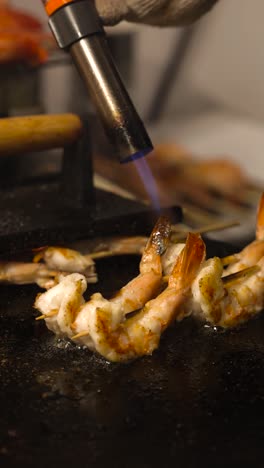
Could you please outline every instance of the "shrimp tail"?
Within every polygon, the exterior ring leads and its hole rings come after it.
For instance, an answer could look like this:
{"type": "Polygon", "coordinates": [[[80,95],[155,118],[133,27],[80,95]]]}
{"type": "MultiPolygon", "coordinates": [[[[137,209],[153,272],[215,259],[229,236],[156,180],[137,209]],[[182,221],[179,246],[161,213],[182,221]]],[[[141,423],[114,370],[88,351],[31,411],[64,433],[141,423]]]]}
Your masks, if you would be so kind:
{"type": "Polygon", "coordinates": [[[257,218],[256,237],[257,240],[264,240],[264,193],[262,193],[259,203],[258,208],[257,218]]]}
{"type": "Polygon", "coordinates": [[[186,242],[185,246],[181,253],[177,259],[174,267],[172,273],[169,278],[169,287],[173,287],[176,291],[180,291],[184,292],[190,288],[202,264],[205,259],[206,253],[206,248],[204,243],[200,235],[195,233],[189,233],[186,242]]]}
{"type": "Polygon", "coordinates": [[[162,271],[161,256],[167,248],[170,240],[171,230],[171,223],[167,217],[161,216],[156,223],[149,238],[146,246],[143,252],[140,264],[140,273],[144,274],[150,270],[150,269],[154,271],[161,277],[162,271]]]}
{"type": "Polygon", "coordinates": [[[170,240],[171,230],[171,223],[167,217],[165,216],[160,216],[153,229],[148,241],[146,248],[150,247],[151,246],[155,246],[156,252],[160,255],[162,255],[166,249],[168,245],[170,240]]]}

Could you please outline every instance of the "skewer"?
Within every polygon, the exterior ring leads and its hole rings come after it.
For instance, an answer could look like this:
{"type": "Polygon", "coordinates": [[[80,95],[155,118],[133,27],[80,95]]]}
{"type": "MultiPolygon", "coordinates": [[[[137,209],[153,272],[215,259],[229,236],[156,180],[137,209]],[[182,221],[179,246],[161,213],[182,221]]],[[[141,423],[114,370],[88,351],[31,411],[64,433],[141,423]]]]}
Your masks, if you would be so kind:
{"type": "Polygon", "coordinates": [[[191,224],[195,225],[208,224],[213,223],[218,221],[216,220],[220,218],[215,215],[212,215],[212,214],[205,210],[203,210],[197,207],[194,209],[193,205],[186,202],[182,202],[181,204],[183,212],[184,218],[185,219],[191,224]]]}
{"type": "MultiPolygon", "coordinates": [[[[224,221],[222,222],[217,222],[209,224],[197,229],[186,229],[186,231],[184,227],[184,231],[182,235],[179,234],[178,236],[176,235],[172,237],[173,241],[175,242],[179,240],[183,240],[187,236],[188,232],[190,232],[202,234],[209,233],[211,232],[224,230],[232,227],[239,226],[241,222],[237,221],[224,221]]],[[[172,232],[177,232],[177,231],[173,229],[173,225],[172,227],[172,232]]]]}
{"type": "Polygon", "coordinates": [[[91,253],[85,256],[88,257],[94,260],[97,259],[109,257],[117,255],[118,253],[113,250],[108,250],[110,251],[105,250],[105,251],[91,253]]]}
{"type": "Polygon", "coordinates": [[[180,232],[187,233],[191,231],[194,232],[204,233],[212,231],[223,230],[232,227],[237,226],[241,223],[238,221],[234,220],[232,221],[220,221],[201,226],[200,228],[191,229],[186,225],[182,225],[178,224],[172,225],[172,229],[171,227],[172,232],[180,232]]]}
{"type": "Polygon", "coordinates": [[[56,315],[57,315],[58,311],[59,310],[55,309],[50,312],[46,314],[44,314],[34,319],[37,321],[42,320],[46,318],[50,318],[56,315]]]}
{"type": "Polygon", "coordinates": [[[258,265],[254,265],[254,266],[246,268],[238,272],[234,273],[222,278],[223,283],[226,287],[227,285],[229,286],[234,283],[238,281],[247,277],[251,276],[256,273],[260,270],[260,267],[258,265]]]}
{"type": "Polygon", "coordinates": [[[77,339],[81,337],[88,336],[89,334],[89,332],[88,331],[85,331],[81,332],[77,334],[70,338],[73,340],[77,339]]]}
{"type": "Polygon", "coordinates": [[[47,316],[48,315],[44,314],[40,316],[34,319],[37,321],[45,319],[47,316]]]}
{"type": "MultiPolygon", "coordinates": [[[[107,250],[107,244],[101,247],[104,249],[101,251],[96,251],[83,255],[83,257],[89,260],[95,260],[114,256],[131,254],[140,255],[144,246],[144,239],[147,243],[147,237],[141,236],[135,236],[135,244],[133,247],[133,236],[130,241],[131,241],[133,249],[125,244],[118,247],[118,241],[114,241],[113,245],[109,240],[109,250],[107,250]],[[140,244],[136,243],[140,237],[140,244]]],[[[222,222],[212,222],[197,229],[190,229],[190,227],[184,225],[180,226],[179,224],[172,227],[172,232],[173,230],[171,241],[175,243],[185,240],[188,232],[198,233],[202,234],[219,230],[223,230],[240,224],[236,221],[224,221],[222,222]]],[[[46,266],[43,270],[37,269],[37,275],[31,279],[24,282],[36,282],[39,280],[53,278],[60,274],[64,275],[68,273],[61,270],[50,270],[46,266]]],[[[4,262],[0,265],[3,272],[0,278],[0,283],[11,282],[17,283],[17,271],[15,277],[13,272],[10,277],[7,276],[6,269],[12,263],[4,262]],[[13,274],[14,280],[12,277],[13,274]]],[[[44,252],[48,247],[43,247],[34,250],[36,253],[33,259],[33,263],[27,263],[17,262],[18,267],[29,266],[35,267],[37,262],[43,259],[44,252]]],[[[235,254],[222,259],[223,266],[235,261],[236,257],[235,254]]],[[[96,275],[92,273],[89,277],[88,273],[86,277],[89,283],[94,283],[97,279],[96,275]]],[[[19,283],[23,283],[23,277],[22,277],[19,283]]]]}
{"type": "Polygon", "coordinates": [[[234,255],[231,255],[221,258],[222,265],[225,266],[230,265],[232,263],[236,262],[238,259],[236,254],[232,254],[234,255]]]}
{"type": "MultiPolygon", "coordinates": [[[[204,234],[205,233],[223,230],[240,225],[239,221],[223,221],[221,222],[217,222],[209,224],[197,229],[190,229],[188,226],[172,225],[172,233],[178,233],[179,235],[172,236],[172,242],[176,242],[180,240],[184,240],[189,232],[204,234]]],[[[85,256],[89,257],[94,260],[113,256],[126,254],[126,252],[119,251],[121,250],[116,251],[113,249],[111,250],[106,250],[100,251],[85,255],[85,256]]],[[[146,241],[147,243],[147,236],[146,241]]]]}

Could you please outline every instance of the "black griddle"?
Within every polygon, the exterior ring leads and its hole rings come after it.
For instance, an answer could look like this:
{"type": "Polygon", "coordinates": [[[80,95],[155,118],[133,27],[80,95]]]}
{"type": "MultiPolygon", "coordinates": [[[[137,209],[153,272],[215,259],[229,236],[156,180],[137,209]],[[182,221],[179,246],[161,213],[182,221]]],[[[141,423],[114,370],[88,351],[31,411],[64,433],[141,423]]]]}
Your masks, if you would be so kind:
{"type": "MultiPolygon", "coordinates": [[[[263,467],[264,411],[264,319],[261,315],[238,330],[220,332],[197,322],[191,317],[167,330],[162,337],[159,349],[149,356],[127,364],[111,364],[87,350],[65,341],[58,341],[43,323],[35,321],[36,311],[31,307],[39,290],[36,286],[6,286],[0,285],[0,468],[13,467],[65,467],[76,466],[95,468],[150,468],[171,467],[186,468],[263,467]]],[[[29,259],[33,256],[28,249],[47,244],[67,244],[71,241],[121,234],[149,234],[157,216],[141,204],[93,189],[89,140],[87,132],[76,146],[64,148],[62,172],[47,178],[22,180],[16,171],[20,163],[14,160],[0,161],[0,254],[13,259],[29,259]],[[8,179],[7,162],[10,170],[8,179]]],[[[99,290],[106,296],[110,295],[138,273],[139,257],[129,256],[104,259],[96,262],[100,283],[89,287],[88,294],[99,290]]],[[[235,248],[207,239],[208,256],[231,254],[235,248]]],[[[177,207],[169,211],[176,223],[181,220],[181,210],[177,207]]],[[[28,174],[32,175],[32,160],[28,160],[28,174]]]]}
{"type": "MultiPolygon", "coordinates": [[[[32,305],[39,290],[36,286],[0,286],[0,398],[1,404],[0,441],[1,467],[63,467],[67,466],[133,468],[177,467],[182,468],[263,467],[264,441],[264,317],[260,316],[237,330],[222,332],[197,322],[191,317],[171,327],[162,337],[159,349],[149,356],[127,364],[111,364],[91,352],[64,341],[58,341],[42,322],[35,322],[32,305]]],[[[137,274],[139,258],[131,256],[100,260],[97,264],[100,283],[89,287],[89,294],[99,289],[107,296],[137,274]]],[[[231,247],[207,239],[208,255],[225,255],[231,252],[231,247]]]]}

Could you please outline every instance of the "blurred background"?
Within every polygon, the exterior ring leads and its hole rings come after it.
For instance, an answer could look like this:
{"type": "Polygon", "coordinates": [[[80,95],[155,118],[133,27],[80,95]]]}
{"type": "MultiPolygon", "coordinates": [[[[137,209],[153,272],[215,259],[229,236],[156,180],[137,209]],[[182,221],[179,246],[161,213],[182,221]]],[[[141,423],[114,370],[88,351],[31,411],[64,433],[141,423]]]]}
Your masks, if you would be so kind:
{"type": "MultiPolygon", "coordinates": [[[[190,28],[183,29],[175,28],[161,29],[124,23],[114,28],[107,28],[111,48],[122,76],[133,100],[157,148],[152,167],[161,192],[167,189],[164,203],[180,203],[188,208],[196,207],[197,222],[212,222],[216,219],[238,219],[242,222],[244,231],[233,230],[234,236],[242,236],[244,232],[251,233],[254,226],[256,206],[264,183],[264,91],[263,87],[264,61],[262,46],[264,39],[263,21],[264,5],[263,0],[221,0],[210,14],[190,28]],[[179,178],[186,177],[186,184],[180,184],[179,178]],[[171,177],[172,167],[175,172],[175,178],[171,177]]],[[[46,63],[25,74],[25,79],[20,79],[21,93],[16,102],[12,97],[6,103],[6,93],[2,84],[2,115],[12,115],[43,112],[50,113],[73,112],[93,116],[93,111],[81,82],[68,57],[61,52],[53,50],[46,63]]],[[[108,186],[129,196],[144,197],[144,192],[136,173],[129,184],[124,185],[124,176],[127,170],[109,162],[108,150],[101,138],[100,127],[93,134],[96,155],[95,164],[98,184],[108,186]]],[[[32,0],[12,0],[10,4],[38,18],[47,30],[46,17],[40,1],[32,0]]]]}
{"type": "MultiPolygon", "coordinates": [[[[159,124],[154,126],[159,138],[167,138],[185,144],[194,151],[216,153],[229,152],[242,163],[253,177],[260,177],[259,167],[261,167],[264,138],[262,127],[264,116],[264,91],[263,87],[264,59],[262,47],[264,36],[262,20],[264,13],[264,3],[260,0],[240,0],[238,5],[237,0],[221,0],[212,12],[195,25],[184,58],[174,70],[175,76],[172,81],[170,90],[164,89],[164,101],[161,109],[157,109],[159,124]]],[[[143,118],[148,114],[158,86],[169,61],[177,56],[176,50],[185,31],[173,28],[162,29],[124,24],[108,30],[109,35],[119,35],[123,54],[118,53],[120,61],[128,61],[128,50],[124,45],[128,35],[133,43],[129,50],[131,62],[128,67],[127,75],[123,74],[136,105],[143,118]]],[[[75,84],[71,82],[72,71],[68,65],[61,65],[42,72],[42,101],[47,112],[62,112],[71,110],[74,105],[82,107],[85,103],[80,95],[78,104],[70,91],[75,84]]],[[[32,0],[13,0],[11,4],[37,16],[45,24],[46,18],[40,1],[32,0]]]]}

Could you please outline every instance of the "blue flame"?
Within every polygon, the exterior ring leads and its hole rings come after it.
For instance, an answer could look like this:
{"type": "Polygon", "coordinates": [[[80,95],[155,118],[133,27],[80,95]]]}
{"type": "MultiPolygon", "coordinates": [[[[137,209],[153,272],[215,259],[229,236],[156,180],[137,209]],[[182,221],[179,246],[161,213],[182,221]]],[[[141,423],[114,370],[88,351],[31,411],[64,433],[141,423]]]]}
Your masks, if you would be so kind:
{"type": "Polygon", "coordinates": [[[146,158],[140,156],[133,160],[138,173],[145,187],[150,199],[151,203],[153,207],[157,212],[161,211],[160,201],[157,186],[153,175],[146,158]]]}
{"type": "Polygon", "coordinates": [[[122,164],[127,163],[133,161],[135,161],[142,158],[150,153],[153,149],[154,148],[151,147],[147,148],[143,149],[145,150],[141,150],[131,155],[130,155],[123,159],[121,161],[122,164]]]}

